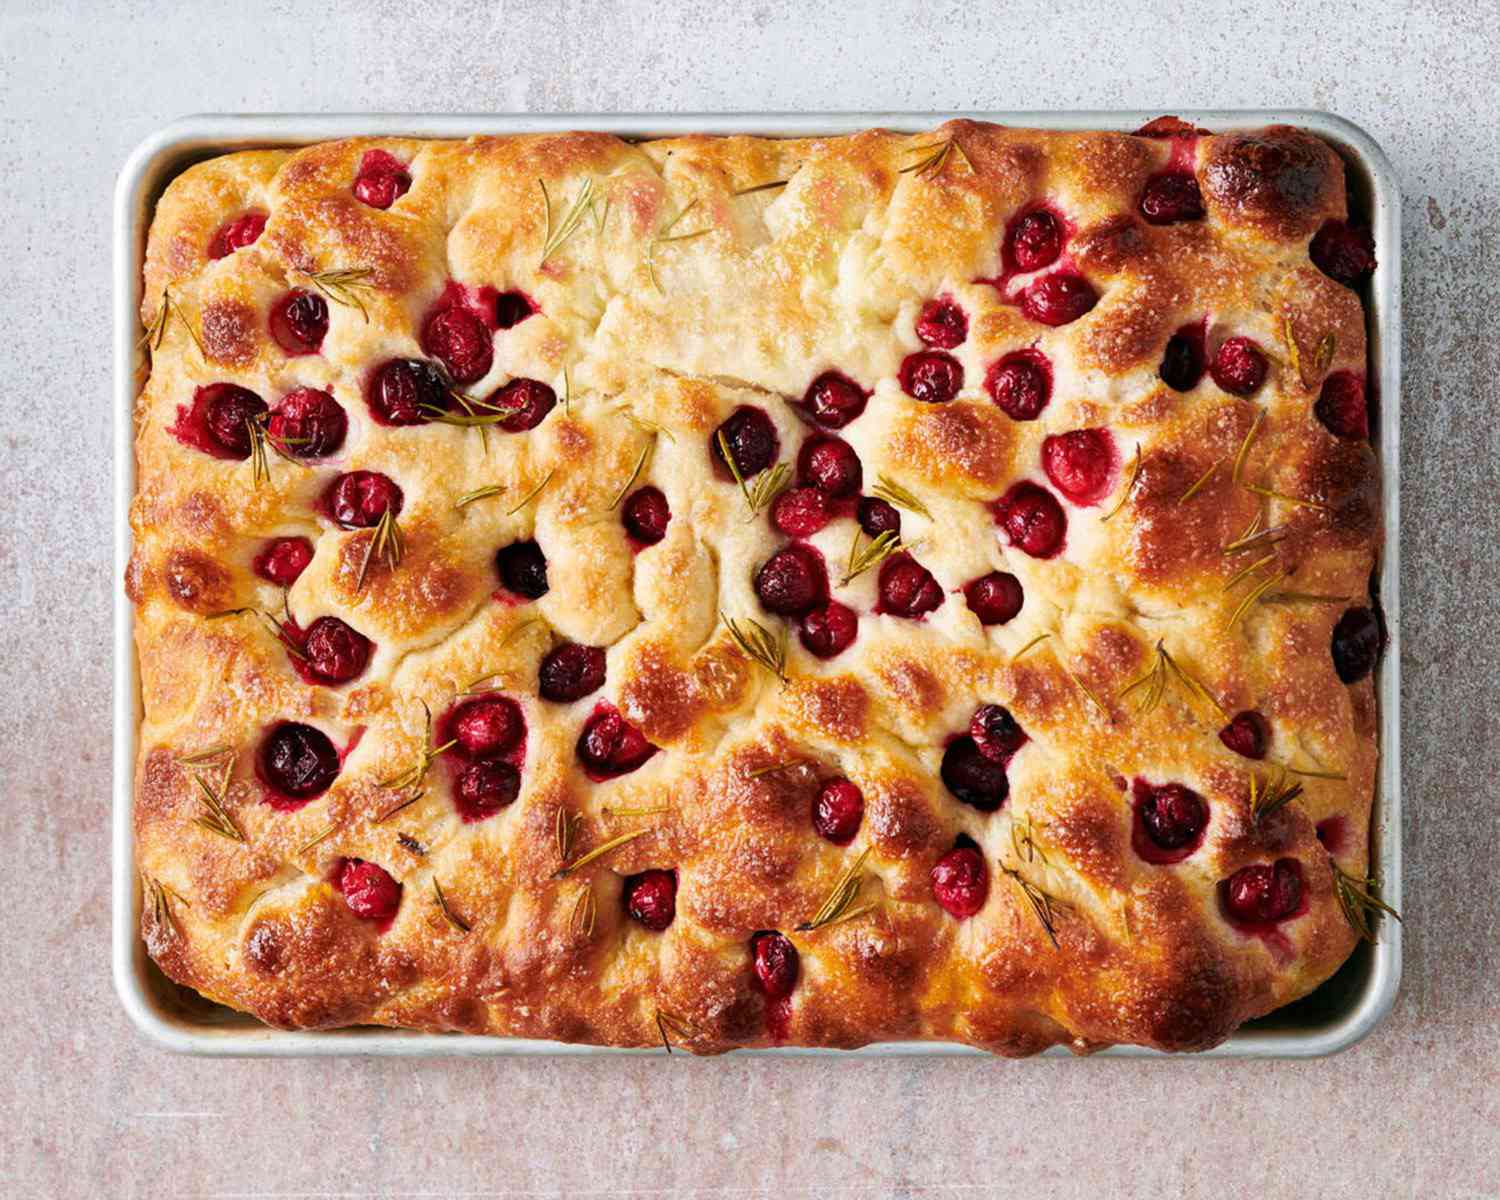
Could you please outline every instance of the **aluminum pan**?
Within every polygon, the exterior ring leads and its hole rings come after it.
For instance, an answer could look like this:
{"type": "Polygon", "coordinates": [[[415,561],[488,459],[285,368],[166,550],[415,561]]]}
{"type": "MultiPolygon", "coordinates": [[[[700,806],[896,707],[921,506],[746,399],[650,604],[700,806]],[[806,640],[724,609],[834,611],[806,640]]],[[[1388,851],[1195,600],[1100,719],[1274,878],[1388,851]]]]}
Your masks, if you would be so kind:
{"type": "MultiPolygon", "coordinates": [[[[849,132],[873,126],[917,133],[953,116],[1038,129],[1131,131],[1160,113],[1139,111],[1007,112],[957,113],[873,112],[840,113],[405,115],[206,115],[183,118],[150,135],[129,156],[118,177],[114,202],[114,653],[112,959],[114,986],[131,1020],[151,1041],[171,1051],[214,1056],[484,1056],[526,1054],[661,1055],[661,1050],[626,1050],[549,1042],[362,1028],[321,1032],[284,1032],[189,995],[166,980],[149,960],[138,933],[140,902],[131,820],[139,699],[131,607],[121,587],[130,553],[129,505],[136,489],[133,436],[142,260],[153,206],[170,179],[194,161],[239,149],[296,145],[361,135],[437,138],[591,129],[637,139],[695,133],[812,136],[849,132]]],[[[1400,908],[1401,882],[1399,511],[1400,507],[1400,194],[1397,176],[1380,147],[1359,126],[1333,114],[1311,110],[1178,110],[1182,118],[1215,131],[1287,122],[1327,139],[1347,159],[1353,203],[1367,211],[1380,253],[1369,299],[1371,373],[1381,402],[1375,441],[1383,469],[1384,537],[1379,593],[1389,629],[1390,644],[1377,673],[1381,755],[1371,830],[1375,873],[1382,896],[1400,908]]],[[[1306,1058],[1339,1052],[1365,1037],[1393,1006],[1401,974],[1402,926],[1385,920],[1376,947],[1361,946],[1339,972],[1311,996],[1241,1028],[1225,1043],[1196,1057],[1306,1058]]],[[[796,1048],[736,1051],[741,1054],[862,1056],[983,1054],[973,1048],[947,1043],[897,1042],[844,1051],[796,1048]]],[[[1100,1053],[1112,1057],[1161,1056],[1156,1051],[1123,1045],[1100,1053]]]]}

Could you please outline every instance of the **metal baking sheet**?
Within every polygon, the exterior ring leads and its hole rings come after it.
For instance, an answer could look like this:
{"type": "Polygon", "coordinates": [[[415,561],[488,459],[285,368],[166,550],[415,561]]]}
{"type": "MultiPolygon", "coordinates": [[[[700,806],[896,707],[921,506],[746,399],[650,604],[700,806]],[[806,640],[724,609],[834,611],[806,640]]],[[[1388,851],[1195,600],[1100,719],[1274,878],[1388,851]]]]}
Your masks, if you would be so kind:
{"type": "MultiPolygon", "coordinates": [[[[135,490],[133,409],[137,384],[140,291],[145,242],[155,203],[172,177],[194,162],[234,150],[301,145],[352,136],[463,138],[471,135],[596,130],[636,139],[695,133],[818,137],[876,126],[918,133],[954,116],[1035,129],[1134,131],[1159,112],[1089,111],[1009,112],[865,112],[824,114],[208,115],[184,118],[150,135],[131,154],[118,177],[114,205],[114,653],[112,961],[116,991],[135,1026],[156,1045],[183,1053],[226,1056],[481,1056],[527,1054],[662,1054],[661,1050],[625,1050],[539,1041],[363,1028],[318,1032],[284,1032],[207,1001],[167,980],[149,959],[139,935],[140,891],[134,857],[131,811],[139,706],[132,608],[122,589],[130,548],[128,509],[135,490]]],[[[1328,112],[1295,110],[1178,110],[1181,118],[1215,131],[1283,123],[1305,127],[1329,141],[1348,162],[1352,205],[1369,217],[1380,256],[1369,299],[1371,375],[1380,406],[1374,441],[1383,468],[1384,536],[1379,592],[1391,638],[1376,678],[1380,709],[1380,763],[1372,823],[1374,873],[1384,898],[1401,907],[1399,506],[1400,198],[1398,179],[1382,150],[1361,128],[1328,112]]],[[[1401,972],[1401,925],[1386,919],[1375,947],[1361,945],[1339,972],[1312,995],[1244,1026],[1222,1045],[1197,1057],[1315,1057],[1346,1049],[1370,1032],[1394,1003],[1401,972]]],[[[897,1041],[850,1051],[791,1048],[737,1051],[756,1055],[972,1055],[984,1052],[956,1044],[897,1041]]],[[[1161,1056],[1156,1051],[1126,1046],[1101,1052],[1110,1057],[1161,1056]]]]}

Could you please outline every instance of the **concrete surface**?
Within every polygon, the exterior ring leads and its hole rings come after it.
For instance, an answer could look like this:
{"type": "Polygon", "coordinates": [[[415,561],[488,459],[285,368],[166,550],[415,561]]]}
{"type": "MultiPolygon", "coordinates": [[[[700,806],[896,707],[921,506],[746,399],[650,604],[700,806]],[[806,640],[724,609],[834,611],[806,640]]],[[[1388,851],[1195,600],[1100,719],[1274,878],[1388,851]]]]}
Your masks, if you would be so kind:
{"type": "Polygon", "coordinates": [[[1500,1197],[1500,960],[1495,862],[1500,858],[1500,724],[1497,717],[1500,435],[1500,122],[1495,121],[1500,12],[1493,3],[1199,3],[1170,11],[1148,0],[1079,4],[643,4],[607,9],[577,2],[440,4],[419,0],[48,6],[0,0],[0,257],[12,280],[0,290],[0,696],[0,828],[5,1018],[0,1027],[0,1195],[7,1197],[885,1196],[1500,1197]],[[192,111],[1192,107],[1324,106],[1358,121],[1386,147],[1405,183],[1405,489],[1407,977],[1395,1014],[1366,1043],[1333,1060],[1296,1063],[1001,1061],[209,1061],[170,1057],[145,1045],[126,1023],[108,982],[109,608],[118,581],[109,566],[109,191],[128,148],[167,119],[192,111]]]}

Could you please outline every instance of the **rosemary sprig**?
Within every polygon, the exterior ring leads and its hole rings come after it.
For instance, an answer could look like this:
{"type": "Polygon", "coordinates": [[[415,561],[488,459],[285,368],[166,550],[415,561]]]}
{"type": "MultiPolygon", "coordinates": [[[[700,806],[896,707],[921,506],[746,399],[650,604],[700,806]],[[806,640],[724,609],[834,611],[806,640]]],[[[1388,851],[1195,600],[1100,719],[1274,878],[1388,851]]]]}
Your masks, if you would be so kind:
{"type": "Polygon", "coordinates": [[[1322,503],[1298,497],[1292,496],[1258,484],[1242,484],[1245,489],[1255,494],[1270,498],[1277,499],[1290,504],[1315,510],[1326,512],[1330,511],[1329,506],[1322,503]]]}
{"type": "Polygon", "coordinates": [[[573,862],[565,865],[553,874],[553,879],[563,878],[611,852],[618,847],[650,832],[650,829],[638,829],[618,836],[605,842],[583,855],[573,862]]]}
{"type": "Polygon", "coordinates": [[[225,839],[241,843],[247,842],[245,835],[225,806],[236,757],[232,754],[226,758],[220,757],[218,761],[210,759],[188,766],[199,792],[199,801],[203,811],[193,823],[225,839]],[[217,788],[205,777],[209,765],[219,773],[217,788]]]}
{"type": "Polygon", "coordinates": [[[730,195],[737,197],[758,193],[764,191],[773,190],[785,187],[789,184],[790,179],[774,180],[756,185],[733,190],[730,195]]]}
{"type": "Polygon", "coordinates": [[[532,502],[550,483],[556,474],[557,468],[553,467],[548,472],[544,478],[534,487],[513,507],[507,511],[506,516],[515,515],[532,502]]]}
{"type": "Polygon", "coordinates": [[[933,519],[930,510],[917,496],[885,475],[879,474],[875,486],[871,489],[871,494],[897,507],[915,512],[929,520],[933,519]]]}
{"type": "Polygon", "coordinates": [[[454,506],[455,510],[460,510],[477,501],[497,496],[506,490],[503,484],[491,484],[479,487],[463,494],[456,500],[454,506]]]}
{"type": "Polygon", "coordinates": [[[794,928],[799,932],[808,932],[833,923],[846,915],[859,893],[864,881],[863,868],[872,850],[868,846],[839,877],[829,895],[817,912],[810,920],[799,924],[794,928]]]}
{"type": "Polygon", "coordinates": [[[570,914],[569,925],[571,930],[582,933],[584,937],[592,937],[595,928],[597,917],[597,901],[591,885],[584,885],[576,898],[570,914]]]}
{"type": "Polygon", "coordinates": [[[208,614],[204,620],[218,620],[246,614],[255,616],[276,640],[280,642],[289,654],[300,660],[306,661],[306,655],[287,631],[284,625],[270,614],[252,607],[242,607],[208,614]]]}
{"type": "Polygon", "coordinates": [[[974,166],[955,138],[951,137],[944,141],[909,148],[905,153],[909,156],[916,155],[924,156],[899,169],[901,174],[914,173],[918,177],[936,177],[941,174],[951,154],[956,150],[959,156],[972,171],[974,166]]]}
{"type": "Polygon", "coordinates": [[[1057,913],[1068,909],[1068,905],[1052,896],[1044,890],[1026,879],[1017,868],[1006,866],[1003,862],[998,865],[1002,873],[1013,880],[1022,893],[1055,949],[1060,948],[1057,936],[1057,913]]]}
{"type": "Polygon", "coordinates": [[[1375,939],[1374,924],[1382,912],[1401,922],[1401,914],[1373,894],[1376,882],[1373,877],[1358,877],[1344,871],[1330,858],[1335,895],[1346,919],[1362,940],[1373,943],[1375,939]]]}
{"type": "Polygon", "coordinates": [[[1237,554],[1253,548],[1257,549],[1273,545],[1285,539],[1288,533],[1286,525],[1262,528],[1263,517],[1258,512],[1243,532],[1226,544],[1221,551],[1225,555],[1237,554]]]}
{"type": "Polygon", "coordinates": [[[664,1049],[670,1055],[673,1050],[668,1036],[669,1032],[684,1041],[691,1041],[701,1036],[690,1025],[678,1018],[657,1008],[655,1018],[664,1049]]]}
{"type": "Polygon", "coordinates": [[[894,530],[883,531],[862,547],[862,531],[856,526],[851,543],[846,572],[841,582],[844,587],[861,574],[875,567],[891,556],[906,549],[898,531],[894,530]]]}
{"type": "Polygon", "coordinates": [[[394,571],[399,565],[404,555],[404,540],[396,520],[394,508],[388,506],[373,529],[360,565],[355,587],[355,594],[362,592],[371,562],[378,558],[383,561],[388,571],[394,571]]]}
{"type": "Polygon", "coordinates": [[[330,837],[339,827],[336,822],[326,827],[319,833],[297,849],[294,853],[297,857],[303,855],[330,837]]]}
{"type": "Polygon", "coordinates": [[[188,767],[195,767],[209,764],[220,765],[218,761],[226,755],[233,752],[233,748],[226,743],[218,743],[206,749],[187,756],[180,755],[175,758],[178,765],[188,767]]]}
{"type": "Polygon", "coordinates": [[[333,303],[357,309],[365,322],[369,321],[368,311],[359,293],[376,290],[371,282],[374,272],[366,268],[338,269],[309,273],[307,277],[317,290],[333,303]]]}
{"type": "MultiPolygon", "coordinates": [[[[410,766],[389,779],[380,781],[378,787],[403,791],[414,791],[418,789],[432,764],[437,758],[457,744],[456,739],[452,739],[440,746],[435,746],[433,740],[433,723],[430,709],[425,701],[420,701],[424,710],[424,729],[423,742],[416,761],[410,766]]],[[[385,820],[384,815],[378,820],[385,820]]]]}
{"type": "Polygon", "coordinates": [[[550,257],[575,233],[585,214],[591,210],[594,193],[594,180],[587,176],[560,222],[554,228],[551,201],[545,182],[539,177],[537,182],[542,194],[546,221],[546,233],[538,269],[542,268],[550,257]]]}
{"type": "Polygon", "coordinates": [[[654,439],[648,441],[643,448],[629,476],[616,493],[608,507],[607,511],[612,511],[616,509],[640,476],[654,448],[654,439]]]}
{"type": "Polygon", "coordinates": [[[449,391],[450,397],[463,409],[463,413],[455,413],[438,405],[428,404],[419,405],[420,411],[431,421],[462,428],[476,428],[483,434],[487,427],[502,423],[523,410],[521,405],[505,406],[497,405],[459,391],[449,391]]]}
{"type": "Polygon", "coordinates": [[[434,876],[432,881],[433,885],[434,901],[444,919],[451,926],[462,933],[468,933],[471,927],[468,923],[456,915],[452,910],[437,878],[434,876]]]}
{"type": "Polygon", "coordinates": [[[1304,790],[1301,784],[1289,781],[1283,768],[1275,778],[1258,779],[1253,773],[1250,778],[1250,810],[1253,825],[1258,828],[1269,817],[1301,796],[1304,790]]]}
{"type": "Polygon", "coordinates": [[[649,244],[646,256],[646,263],[650,280],[658,292],[664,294],[655,269],[654,254],[658,245],[692,240],[712,232],[712,227],[707,227],[685,234],[671,234],[672,229],[685,217],[696,208],[699,199],[695,198],[675,216],[649,244]]]}
{"type": "Polygon", "coordinates": [[[1142,469],[1142,448],[1138,442],[1135,449],[1132,469],[1129,479],[1116,504],[1109,512],[1100,518],[1102,524],[1107,522],[1123,508],[1139,480],[1142,469]]]}
{"type": "Polygon", "coordinates": [[[786,673],[788,639],[786,627],[782,625],[776,635],[752,618],[744,618],[744,627],[721,611],[721,617],[734,643],[746,656],[769,672],[784,684],[788,681],[786,673]]]}
{"type": "Polygon", "coordinates": [[[266,428],[256,417],[246,418],[245,424],[250,443],[251,452],[250,459],[252,478],[252,486],[258,488],[262,482],[270,482],[269,459],[266,446],[267,440],[266,428]]]}
{"type": "Polygon", "coordinates": [[[166,329],[172,317],[180,319],[203,360],[207,361],[206,351],[199,335],[185,311],[177,300],[172,297],[169,288],[164,287],[157,315],[151,327],[147,328],[137,345],[141,347],[148,347],[154,352],[159,350],[164,340],[166,329]]]}
{"type": "Polygon", "coordinates": [[[1234,460],[1232,475],[1232,481],[1238,485],[1252,443],[1265,417],[1265,409],[1258,409],[1251,426],[1241,444],[1234,460]]]}
{"type": "Polygon", "coordinates": [[[1183,504],[1191,499],[1203,489],[1216,472],[1221,464],[1222,460],[1215,460],[1204,474],[1197,479],[1178,499],[1178,505],[1183,504]]]}
{"type": "Polygon", "coordinates": [[[1226,623],[1225,628],[1232,629],[1239,621],[1261,598],[1271,587],[1289,577],[1289,572],[1267,575],[1243,598],[1226,623]]]}
{"type": "Polygon", "coordinates": [[[745,497],[752,519],[771,503],[790,481],[791,469],[787,464],[779,462],[759,474],[753,487],[747,482],[732,453],[725,433],[721,429],[717,435],[718,446],[723,459],[745,497]]]}
{"type": "Polygon", "coordinates": [[[1268,553],[1253,563],[1243,568],[1224,584],[1221,590],[1225,592],[1231,591],[1243,581],[1256,573],[1262,568],[1274,562],[1276,558],[1275,553],[1268,553]]]}
{"type": "Polygon", "coordinates": [[[152,913],[154,923],[158,929],[169,929],[176,935],[180,936],[182,931],[171,906],[171,898],[181,900],[185,907],[191,907],[187,902],[156,879],[143,872],[141,876],[152,913]]]}
{"type": "Polygon", "coordinates": [[[1137,715],[1145,715],[1155,709],[1163,697],[1169,684],[1175,681],[1187,697],[1190,708],[1194,701],[1201,701],[1213,708],[1221,720],[1229,719],[1224,709],[1206,688],[1179,664],[1165,648],[1164,641],[1158,640],[1156,647],[1156,655],[1150,670],[1128,685],[1119,693],[1122,700],[1140,688],[1146,689],[1137,705],[1137,715]]]}

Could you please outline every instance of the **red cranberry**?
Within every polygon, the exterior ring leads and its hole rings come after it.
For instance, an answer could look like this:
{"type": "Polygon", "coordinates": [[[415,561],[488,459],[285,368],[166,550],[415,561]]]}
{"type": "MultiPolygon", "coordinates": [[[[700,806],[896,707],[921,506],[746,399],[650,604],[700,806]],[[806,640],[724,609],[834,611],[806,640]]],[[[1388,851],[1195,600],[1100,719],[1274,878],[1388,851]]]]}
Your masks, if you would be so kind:
{"type": "Polygon", "coordinates": [[[485,758],[501,756],[511,751],[519,744],[526,728],[520,707],[514,700],[504,697],[481,697],[466,701],[456,710],[450,721],[452,735],[464,753],[472,758],[485,758]]]}
{"type": "Polygon", "coordinates": [[[1253,711],[1242,711],[1234,716],[1219,732],[1220,739],[1227,748],[1244,757],[1254,760],[1261,760],[1266,756],[1271,734],[1269,723],[1260,713],[1253,711]]]}
{"type": "Polygon", "coordinates": [[[727,444],[740,475],[747,479],[770,467],[776,461],[779,451],[779,439],[771,419],[762,409],[751,406],[740,406],[718,427],[710,440],[710,449],[715,461],[728,470],[720,442],[720,434],[727,444]]]}
{"type": "Polygon", "coordinates": [[[498,551],[496,557],[497,570],[506,589],[527,599],[536,600],[547,594],[549,587],[546,558],[536,541],[525,541],[512,543],[498,551]]]}
{"type": "Polygon", "coordinates": [[[670,506],[663,492],[654,486],[646,486],[632,493],[624,502],[622,518],[626,530],[630,537],[645,545],[655,545],[664,539],[671,517],[670,506]]]}
{"type": "Polygon", "coordinates": [[[432,418],[429,410],[447,411],[451,404],[447,383],[439,369],[433,363],[414,359],[396,359],[383,364],[371,376],[366,392],[366,402],[378,423],[391,426],[407,426],[425,424],[432,418]]]}
{"type": "Polygon", "coordinates": [[[1184,392],[1191,390],[1200,382],[1205,370],[1204,324],[1197,322],[1178,330],[1167,343],[1158,371],[1160,379],[1175,391],[1184,392]]]}
{"type": "Polygon", "coordinates": [[[1055,327],[1073,322],[1092,310],[1098,300],[1098,293],[1081,275],[1059,271],[1041,278],[1029,286],[1022,296],[1021,309],[1026,317],[1041,324],[1055,327]]]}
{"type": "Polygon", "coordinates": [[[329,314],[326,301],[320,295],[295,288],[279,298],[272,306],[269,316],[269,329],[275,341],[290,357],[318,353],[329,328],[329,314]]]}
{"type": "Polygon", "coordinates": [[[524,293],[512,290],[501,294],[495,300],[495,322],[498,329],[507,330],[522,322],[538,311],[537,307],[524,293]]]}
{"type": "Polygon", "coordinates": [[[817,657],[824,659],[835,657],[854,642],[858,629],[858,616],[853,610],[835,600],[810,611],[802,619],[799,637],[804,648],[817,657]]]}
{"type": "Polygon", "coordinates": [[[997,505],[997,517],[1011,544],[1031,556],[1044,559],[1055,556],[1062,547],[1066,530],[1066,518],[1059,503],[1051,493],[1034,483],[1023,481],[1013,486],[997,505]]]}
{"type": "Polygon", "coordinates": [[[421,342],[424,353],[442,363],[454,383],[460,385],[472,384],[489,372],[493,359],[493,336],[483,322],[467,308],[455,304],[438,310],[428,317],[423,329],[421,342]]]}
{"type": "Polygon", "coordinates": [[[983,754],[974,738],[965,734],[954,739],[945,750],[940,772],[944,785],[957,800],[982,812],[998,811],[1008,797],[1009,786],[1005,765],[983,754]]]}
{"type": "Polygon", "coordinates": [[[848,845],[858,832],[864,814],[864,802],[861,790],[850,780],[841,777],[829,781],[822,786],[814,803],[812,817],[813,826],[818,835],[837,845],[848,845]]]}
{"type": "Polygon", "coordinates": [[[267,424],[268,435],[273,444],[285,455],[302,459],[323,458],[342,448],[347,433],[347,417],[343,409],[328,392],[310,387],[297,389],[287,394],[270,414],[267,424]]]}
{"type": "Polygon", "coordinates": [[[812,536],[827,524],[831,516],[828,499],[824,492],[814,486],[793,488],[780,494],[772,504],[770,516],[773,526],[789,536],[803,538],[812,536]]]}
{"type": "Polygon", "coordinates": [[[565,642],[551,651],[543,658],[539,668],[539,693],[543,699],[561,703],[573,702],[598,690],[605,682],[606,658],[604,648],[565,642]]]}
{"type": "Polygon", "coordinates": [[[1143,218],[1151,225],[1165,225],[1180,222],[1201,220],[1205,213],[1200,187],[1195,176],[1187,172],[1169,171],[1157,174],[1148,179],[1139,199],[1138,208],[1143,218]]]}
{"type": "Polygon", "coordinates": [[[1328,220],[1316,233],[1309,246],[1309,257],[1321,271],[1333,279],[1350,287],[1355,287],[1372,273],[1376,265],[1374,240],[1368,228],[1336,220],[1328,220]]]}
{"type": "Polygon", "coordinates": [[[1237,396],[1250,396],[1262,386],[1267,372],[1267,362],[1263,353],[1252,339],[1232,336],[1221,344],[1210,367],[1210,372],[1216,384],[1224,391],[1237,396]]]}
{"type": "Polygon", "coordinates": [[[1347,610],[1340,618],[1333,631],[1331,642],[1331,653],[1336,673],[1343,683],[1352,684],[1366,677],[1373,669],[1383,645],[1383,634],[1377,615],[1370,607],[1358,607],[1347,610]]]}
{"type": "Polygon", "coordinates": [[[388,510],[398,516],[403,506],[403,491],[386,475],[376,472],[360,470],[346,473],[338,477],[325,493],[325,507],[332,519],[345,528],[369,528],[377,525],[388,510]]]}
{"type": "Polygon", "coordinates": [[[862,483],[862,469],[859,459],[852,447],[841,439],[833,436],[820,436],[807,440],[799,457],[799,476],[803,482],[811,484],[832,498],[839,498],[856,495],[862,483]]]}
{"type": "Polygon", "coordinates": [[[388,152],[379,149],[366,152],[361,161],[353,186],[354,196],[368,206],[379,209],[387,209],[409,190],[412,181],[403,164],[388,152]]]}
{"type": "Polygon", "coordinates": [[[358,859],[348,859],[342,864],[337,881],[338,890],[342,893],[349,908],[358,918],[382,923],[389,922],[395,915],[401,899],[401,886],[381,866],[358,859]]]}
{"type": "MultiPolygon", "coordinates": [[[[1155,850],[1169,853],[1171,862],[1186,856],[1200,844],[1208,819],[1208,808],[1200,795],[1180,783],[1153,785],[1138,777],[1133,784],[1135,810],[1147,839],[1155,850]]],[[[1162,856],[1147,853],[1148,861],[1170,861],[1162,856]]]]}
{"type": "Polygon", "coordinates": [[[1274,864],[1262,863],[1243,867],[1221,885],[1221,899],[1228,918],[1239,924],[1251,926],[1268,926],[1295,914],[1302,906],[1304,887],[1301,865],[1295,859],[1283,858],[1274,864]]]}
{"type": "Polygon", "coordinates": [[[339,755],[330,739],[321,731],[304,723],[282,722],[271,730],[260,747],[258,759],[259,774],[276,791],[295,800],[305,801],[321,794],[330,787],[340,771],[339,755]]]}
{"type": "Polygon", "coordinates": [[[1024,602],[1024,591],[1018,579],[1008,572],[993,571],[964,585],[964,594],[967,605],[984,626],[1005,624],[1019,614],[1024,602]]]}
{"type": "Polygon", "coordinates": [[[245,388],[227,383],[216,383],[197,389],[193,404],[194,412],[200,415],[208,438],[223,456],[242,460],[250,457],[253,441],[250,426],[264,417],[267,407],[259,396],[245,388]]]}
{"type": "Polygon", "coordinates": [[[751,938],[751,949],[754,987],[769,1001],[782,1000],[790,995],[798,979],[800,962],[798,951],[788,938],[776,931],[761,931],[751,938]]]}
{"type": "Polygon", "coordinates": [[[1007,355],[991,366],[987,372],[985,388],[993,402],[1013,420],[1028,421],[1036,419],[1049,403],[1052,387],[1051,364],[1045,355],[1034,349],[1024,349],[1007,355]]]}
{"type": "Polygon", "coordinates": [[[519,433],[529,431],[539,426],[556,405],[556,392],[549,385],[530,378],[516,378],[508,382],[489,397],[487,403],[494,408],[508,410],[512,413],[499,422],[499,427],[506,432],[519,433]]]}
{"type": "Polygon", "coordinates": [[[320,680],[332,684],[347,683],[361,674],[367,666],[371,650],[371,641],[339,619],[331,616],[323,616],[314,621],[307,631],[300,648],[304,656],[307,670],[320,680]]]}
{"type": "Polygon", "coordinates": [[[590,774],[600,779],[616,777],[636,770],[658,751],[646,738],[617,711],[601,706],[586,722],[576,746],[577,756],[590,774]]]}
{"type": "Polygon", "coordinates": [[[944,297],[927,301],[923,306],[917,319],[915,328],[918,338],[927,345],[941,349],[951,349],[961,344],[966,340],[968,329],[968,319],[963,309],[951,298],[944,297]]]}
{"type": "Polygon", "coordinates": [[[899,370],[899,377],[902,389],[916,400],[927,403],[945,403],[954,399],[963,386],[963,369],[957,359],[942,351],[931,350],[911,354],[904,359],[899,370]]]}
{"type": "Polygon", "coordinates": [[[1029,273],[1042,269],[1057,260],[1062,251],[1064,232],[1061,223],[1053,213],[1043,208],[1025,213],[1011,222],[1008,228],[1003,252],[1005,264],[1012,272],[1029,273]]]}
{"type": "Polygon", "coordinates": [[[1071,431],[1045,439],[1042,449],[1042,461],[1047,478],[1069,499],[1078,505],[1092,505],[1107,495],[1111,489],[1118,459],[1111,434],[1103,428],[1090,428],[1071,431]]]}
{"type": "Polygon", "coordinates": [[[826,568],[821,555],[813,547],[795,542],[779,550],[761,566],[754,577],[754,588],[762,604],[768,611],[786,616],[800,616],[827,601],[829,588],[826,568]]]}
{"type": "Polygon", "coordinates": [[[857,507],[857,519],[862,531],[872,538],[886,532],[899,533],[901,528],[901,517],[899,512],[893,505],[882,499],[874,497],[861,497],[857,507]]]}
{"type": "Polygon", "coordinates": [[[842,429],[862,414],[865,409],[870,393],[864,391],[855,382],[838,372],[830,371],[818,376],[807,389],[802,402],[803,408],[816,423],[827,428],[842,429]]]}
{"type": "Polygon", "coordinates": [[[463,823],[474,823],[491,817],[514,802],[520,790],[520,774],[516,767],[507,762],[493,759],[473,763],[465,767],[459,778],[455,794],[455,805],[463,823]]]}
{"type": "Polygon", "coordinates": [[[1006,707],[996,704],[984,704],[976,710],[970,722],[969,735],[978,751],[984,758],[1005,766],[1020,748],[1030,739],[1006,707]]]}
{"type": "Polygon", "coordinates": [[[929,570],[905,553],[898,553],[885,559],[880,568],[877,583],[878,602],[877,611],[901,617],[917,618],[941,606],[944,598],[943,590],[929,570]]]}
{"type": "Polygon", "coordinates": [[[933,866],[930,877],[933,897],[944,910],[955,918],[961,920],[975,915],[983,906],[988,894],[989,883],[987,866],[979,850],[971,846],[961,846],[949,851],[933,866]]]}
{"type": "Polygon", "coordinates": [[[1337,437],[1349,439],[1368,439],[1369,426],[1364,377],[1353,372],[1339,371],[1331,374],[1324,381],[1314,412],[1320,422],[1337,437]]]}
{"type": "Polygon", "coordinates": [[[630,917],[652,931],[661,932],[671,925],[675,917],[675,900],[677,888],[676,872],[668,870],[656,869],[627,877],[624,882],[623,895],[626,911],[630,917]]]}
{"type": "Polygon", "coordinates": [[[223,224],[211,239],[208,250],[209,258],[221,259],[239,249],[252,244],[259,238],[267,222],[267,216],[263,213],[251,211],[223,224]]]}
{"type": "Polygon", "coordinates": [[[283,587],[290,587],[311,562],[314,554],[314,547],[308,539],[301,537],[285,537],[269,541],[252,562],[256,574],[268,581],[283,587]]]}

